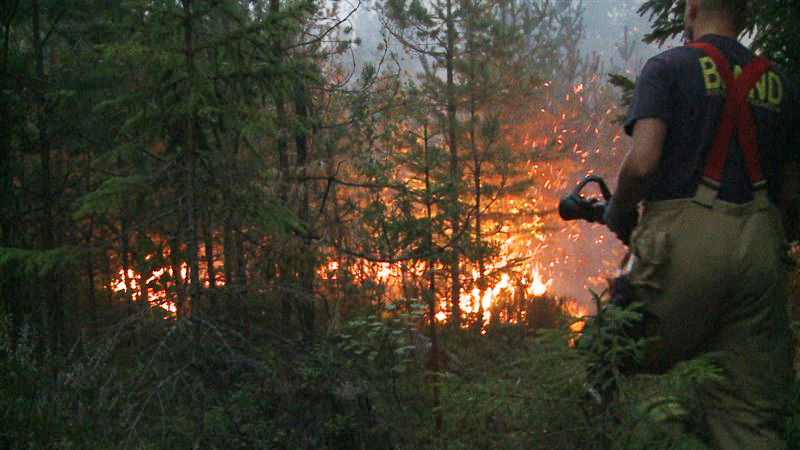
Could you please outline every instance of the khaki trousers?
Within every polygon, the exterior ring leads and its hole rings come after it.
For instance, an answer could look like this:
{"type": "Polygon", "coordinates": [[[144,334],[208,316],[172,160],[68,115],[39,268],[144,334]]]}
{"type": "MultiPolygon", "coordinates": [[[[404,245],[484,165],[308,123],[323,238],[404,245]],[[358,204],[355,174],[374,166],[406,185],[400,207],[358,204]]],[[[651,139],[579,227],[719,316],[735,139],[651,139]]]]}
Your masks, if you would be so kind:
{"type": "Polygon", "coordinates": [[[715,353],[725,381],[706,384],[700,387],[708,434],[714,447],[726,449],[758,449],[783,448],[785,444],[782,428],[793,379],[792,367],[794,347],[785,306],[784,281],[790,264],[779,212],[767,199],[763,191],[757,192],[755,201],[742,205],[732,204],[715,199],[716,192],[702,185],[695,198],[646,203],[642,219],[632,235],[631,248],[637,259],[629,276],[639,298],[659,320],[648,326],[648,335],[655,337],[646,345],[643,365],[646,371],[661,372],[668,370],[677,362],[710,352],[715,353]]]}

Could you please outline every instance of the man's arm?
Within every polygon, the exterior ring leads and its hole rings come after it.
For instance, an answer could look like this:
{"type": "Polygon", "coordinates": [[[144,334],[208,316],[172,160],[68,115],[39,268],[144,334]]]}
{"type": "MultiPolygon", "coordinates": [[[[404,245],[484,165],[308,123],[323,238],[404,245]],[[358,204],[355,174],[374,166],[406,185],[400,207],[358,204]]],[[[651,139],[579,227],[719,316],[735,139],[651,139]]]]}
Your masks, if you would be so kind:
{"type": "Polygon", "coordinates": [[[643,198],[647,185],[658,166],[667,132],[667,124],[663,120],[655,118],[643,118],[636,122],[633,132],[633,146],[623,162],[618,178],[617,188],[606,210],[604,220],[608,226],[624,243],[628,244],[630,235],[638,220],[637,205],[643,198]]]}
{"type": "Polygon", "coordinates": [[[667,125],[663,120],[655,118],[645,118],[637,121],[634,127],[633,136],[633,147],[624,160],[619,174],[617,187],[614,197],[615,206],[624,210],[635,209],[637,204],[641,201],[650,178],[657,169],[667,131],[667,125]]]}

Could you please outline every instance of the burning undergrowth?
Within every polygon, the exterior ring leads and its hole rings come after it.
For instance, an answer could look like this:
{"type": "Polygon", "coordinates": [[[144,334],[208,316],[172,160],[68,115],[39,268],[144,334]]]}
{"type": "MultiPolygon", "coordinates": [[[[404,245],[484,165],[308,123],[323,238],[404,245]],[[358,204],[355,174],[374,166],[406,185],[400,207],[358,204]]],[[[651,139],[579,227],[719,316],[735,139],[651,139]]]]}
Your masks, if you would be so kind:
{"type": "MultiPolygon", "coordinates": [[[[533,323],[527,316],[539,299],[546,299],[568,314],[580,318],[592,309],[589,289],[602,291],[623,249],[603,227],[561,221],[555,213],[559,199],[589,172],[608,177],[621,158],[621,128],[612,122],[617,113],[614,95],[608,91],[600,77],[594,76],[586,81],[565,86],[550,82],[540,83],[534,100],[523,111],[507,111],[480,122],[482,137],[474,139],[473,153],[463,155],[463,185],[454,187],[447,171],[447,141],[425,122],[405,121],[391,128],[393,140],[402,144],[386,147],[381,160],[372,152],[367,165],[393,168],[381,187],[378,183],[367,194],[356,188],[342,191],[368,214],[356,232],[333,244],[330,261],[317,270],[323,292],[334,292],[345,281],[377,288],[373,293],[382,305],[391,305],[401,298],[426,299],[431,293],[436,300],[436,319],[440,322],[455,322],[467,327],[484,327],[492,323],[533,323]],[[453,189],[457,190],[458,206],[453,206],[453,189]],[[348,258],[333,256],[343,249],[348,258]],[[458,267],[457,281],[452,269],[458,267]],[[461,217],[454,227],[453,217],[461,217]],[[458,295],[453,294],[456,279],[458,295]]],[[[350,176],[357,176],[359,167],[351,167],[350,176]]]]}
{"type": "MultiPolygon", "coordinates": [[[[451,323],[455,312],[461,325],[485,327],[492,323],[539,323],[541,312],[552,306],[576,318],[591,312],[589,289],[602,290],[622,249],[602,226],[562,222],[555,213],[559,198],[588,172],[608,177],[621,158],[621,128],[611,122],[617,113],[614,96],[597,75],[586,80],[566,86],[544,81],[524,109],[500,111],[492,118],[484,118],[472,152],[462,155],[463,184],[455,187],[446,170],[446,139],[423,121],[407,120],[392,125],[386,133],[395,140],[370,149],[369,157],[317,163],[314,169],[328,177],[327,187],[340,225],[316,245],[324,255],[316,261],[316,290],[330,322],[363,303],[389,306],[404,298],[426,299],[431,293],[436,300],[436,320],[451,323]],[[453,279],[454,256],[458,259],[458,298],[454,309],[453,279]],[[340,297],[349,291],[363,300],[344,302],[340,297]],[[447,203],[457,194],[459,204],[452,208],[447,203]],[[450,217],[454,214],[461,219],[455,228],[450,217]],[[378,167],[384,175],[374,175],[378,167]]],[[[124,265],[110,284],[113,291],[135,304],[142,298],[171,315],[189,312],[187,288],[191,284],[186,259],[171,258],[172,250],[164,243],[162,251],[144,256],[145,272],[124,265]]],[[[205,290],[224,287],[227,273],[221,273],[225,255],[215,254],[211,245],[209,259],[201,247],[198,279],[205,290]]],[[[281,279],[278,269],[272,279],[281,279]]]]}

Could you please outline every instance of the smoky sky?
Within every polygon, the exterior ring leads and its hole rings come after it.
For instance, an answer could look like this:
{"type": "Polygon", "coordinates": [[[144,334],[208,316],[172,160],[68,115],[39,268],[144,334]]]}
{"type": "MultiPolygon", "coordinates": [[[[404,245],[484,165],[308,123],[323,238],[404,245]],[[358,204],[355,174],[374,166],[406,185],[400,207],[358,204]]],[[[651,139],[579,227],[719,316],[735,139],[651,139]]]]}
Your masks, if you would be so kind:
{"type": "MultiPolygon", "coordinates": [[[[677,40],[668,42],[661,48],[653,44],[646,44],[641,40],[651,28],[647,18],[640,16],[637,12],[644,0],[585,0],[581,2],[573,1],[573,8],[583,7],[584,35],[581,42],[581,50],[584,55],[598,54],[607,69],[625,72],[632,77],[639,71],[646,60],[660,51],[677,44],[677,40]],[[625,68],[617,48],[625,41],[626,33],[628,40],[635,42],[634,57],[625,68]]],[[[417,66],[416,56],[405,54],[400,46],[391,40],[385,40],[381,22],[375,9],[377,0],[364,0],[360,3],[354,0],[340,3],[340,15],[346,15],[355,9],[348,22],[352,29],[352,36],[358,38],[360,42],[346,59],[354,73],[358,73],[365,63],[377,64],[385,54],[384,45],[388,41],[390,52],[395,54],[402,69],[414,73],[417,66]]]]}

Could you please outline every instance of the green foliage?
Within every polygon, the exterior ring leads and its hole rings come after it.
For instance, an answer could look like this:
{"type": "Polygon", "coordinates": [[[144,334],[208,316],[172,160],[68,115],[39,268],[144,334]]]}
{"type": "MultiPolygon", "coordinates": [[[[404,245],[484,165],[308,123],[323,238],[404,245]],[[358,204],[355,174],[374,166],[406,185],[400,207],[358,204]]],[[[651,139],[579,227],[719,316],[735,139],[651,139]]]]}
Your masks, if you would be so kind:
{"type": "Polygon", "coordinates": [[[383,365],[387,365],[392,372],[400,373],[405,372],[413,361],[414,353],[420,351],[414,341],[415,329],[413,324],[421,318],[427,306],[410,299],[396,303],[387,304],[385,308],[385,315],[389,320],[382,320],[378,316],[372,315],[351,320],[344,324],[340,333],[336,334],[337,346],[342,351],[353,356],[347,359],[349,364],[358,365],[379,363],[383,365]]]}
{"type": "Polygon", "coordinates": [[[6,446],[21,447],[29,445],[47,434],[49,422],[37,413],[37,402],[32,401],[40,396],[39,392],[47,383],[46,367],[42,367],[37,363],[34,352],[35,342],[27,327],[22,329],[20,338],[16,346],[12,345],[10,316],[4,314],[0,319],[0,364],[3,369],[0,374],[0,421],[4,424],[0,439],[6,446]]]}
{"type": "MultiPolygon", "coordinates": [[[[695,386],[719,376],[711,358],[681,364],[665,376],[626,376],[619,370],[610,370],[618,387],[617,395],[599,404],[587,387],[594,382],[588,368],[597,357],[569,346],[574,334],[563,328],[520,333],[512,340],[454,329],[441,336],[443,346],[441,384],[444,428],[438,432],[432,424],[431,389],[424,344],[415,343],[413,322],[423,308],[411,299],[377,316],[369,314],[349,321],[338,334],[309,346],[273,335],[275,320],[253,321],[263,307],[254,299],[247,302],[246,320],[176,321],[141,315],[97,338],[84,340],[65,359],[35,356],[36,337],[23,329],[13,345],[8,314],[0,322],[0,410],[0,441],[11,446],[129,447],[332,448],[698,448],[700,444],[691,432],[698,422],[695,386]]],[[[606,312],[606,324],[625,324],[632,316],[622,310],[606,312]]],[[[622,339],[610,350],[615,355],[636,345],[622,339]]],[[[796,416],[787,423],[790,439],[796,439],[796,416]]],[[[619,359],[606,358],[612,366],[619,359]]]]}
{"type": "Polygon", "coordinates": [[[5,314],[0,322],[0,401],[0,418],[5,426],[0,431],[0,441],[15,448],[33,446],[183,448],[192,446],[237,448],[290,447],[358,448],[387,441],[386,432],[379,424],[359,375],[348,368],[348,354],[327,342],[304,348],[296,342],[279,342],[256,335],[247,339],[223,322],[193,321],[172,321],[152,316],[137,316],[107,335],[87,341],[64,360],[49,356],[41,363],[34,354],[34,338],[23,329],[21,338],[11,344],[9,319],[5,314]]]}
{"type": "MultiPolygon", "coordinates": [[[[8,119],[0,139],[0,255],[0,371],[0,447],[139,448],[567,448],[607,447],[653,448],[680,441],[682,434],[666,425],[670,416],[692,417],[691,386],[714,376],[713,366],[699,363],[676,369],[668,378],[629,377],[619,368],[639,351],[640,343],[610,332],[635,322],[637,312],[623,309],[603,316],[610,329],[588,328],[582,341],[590,351],[575,351],[557,298],[525,298],[526,324],[492,323],[482,334],[454,327],[432,342],[424,298],[436,306],[453,284],[448,265],[460,264],[461,293],[478,286],[471,272],[486,262],[482,281],[495,284],[503,274],[520,273],[524,259],[509,258],[497,269],[501,247],[490,238],[513,220],[537,223],[543,211],[531,205],[513,214],[503,198],[523,196],[534,185],[522,160],[556,158],[553,143],[546,154],[515,151],[515,127],[531,118],[527,110],[544,99],[538,87],[544,79],[565,80],[563,87],[597,68],[596,60],[580,56],[581,2],[490,2],[448,1],[389,0],[383,4],[391,34],[423,59],[417,79],[391,72],[386,60],[365,65],[357,83],[335,56],[356,41],[336,2],[243,0],[27,2],[3,2],[0,113],[8,119]],[[182,305],[179,317],[111,289],[123,265],[135,272],[136,292],[182,305]],[[375,259],[403,264],[403,286],[395,287],[364,274],[375,259]],[[586,389],[598,374],[611,378],[618,399],[598,406],[586,389]],[[186,264],[190,277],[173,275],[186,264]],[[441,75],[451,66],[453,83],[441,75]],[[449,149],[451,131],[458,144],[449,149]]],[[[511,318],[521,303],[507,295],[494,306],[511,318]]],[[[791,48],[764,41],[775,54],[791,59],[791,48]]],[[[799,422],[793,418],[788,427],[794,437],[799,422]]]]}
{"type": "MultiPolygon", "coordinates": [[[[621,90],[622,94],[620,103],[621,109],[626,110],[629,105],[630,105],[635,87],[635,82],[625,75],[611,73],[613,74],[609,74],[610,84],[621,90]]],[[[626,114],[621,114],[617,116],[613,122],[617,124],[624,124],[626,118],[626,114]]]]}
{"type": "Polygon", "coordinates": [[[686,4],[685,0],[646,0],[639,8],[639,14],[643,16],[648,13],[648,18],[652,25],[652,31],[644,36],[644,41],[648,43],[657,42],[661,44],[670,38],[674,37],[683,32],[684,27],[683,22],[683,16],[686,4]]]}
{"type": "Polygon", "coordinates": [[[0,267],[9,274],[24,276],[44,277],[50,274],[72,268],[75,264],[76,259],[83,253],[78,247],[66,246],[57,248],[46,250],[27,250],[19,248],[0,248],[0,267]]]}
{"type": "Polygon", "coordinates": [[[568,333],[562,330],[535,335],[527,335],[521,340],[507,341],[468,334],[450,337],[451,346],[464,361],[467,375],[462,377],[451,375],[445,377],[443,384],[447,429],[437,442],[436,448],[575,448],[591,446],[595,440],[591,423],[586,420],[581,409],[584,376],[579,355],[567,346],[568,333]]]}
{"type": "Polygon", "coordinates": [[[630,332],[642,320],[641,303],[634,303],[621,307],[601,299],[602,295],[592,292],[598,313],[585,324],[583,335],[576,346],[587,355],[588,368],[592,386],[599,391],[600,395],[612,394],[617,391],[624,379],[624,373],[630,371],[641,359],[645,341],[630,332]]]}
{"type": "Polygon", "coordinates": [[[267,200],[262,204],[249,204],[240,216],[262,231],[280,236],[285,234],[290,231],[295,231],[299,233],[304,233],[306,225],[300,222],[294,212],[284,204],[267,200]]]}
{"type": "Polygon", "coordinates": [[[792,391],[789,398],[789,406],[792,413],[787,419],[786,428],[788,448],[796,448],[800,447],[800,378],[794,382],[792,391]]]}
{"type": "Polygon", "coordinates": [[[76,202],[73,214],[73,219],[82,219],[99,212],[105,213],[118,211],[127,201],[127,198],[135,193],[140,191],[145,187],[148,180],[144,176],[138,175],[111,177],[105,180],[99,185],[97,189],[84,195],[76,202]]]}

